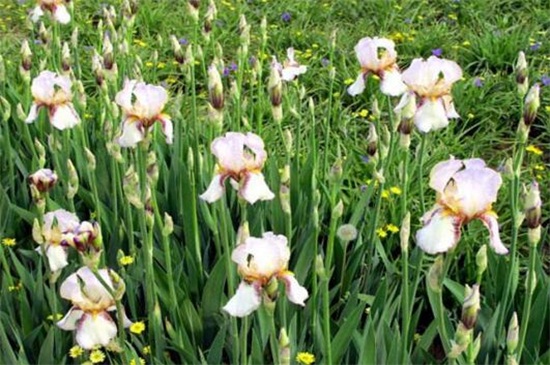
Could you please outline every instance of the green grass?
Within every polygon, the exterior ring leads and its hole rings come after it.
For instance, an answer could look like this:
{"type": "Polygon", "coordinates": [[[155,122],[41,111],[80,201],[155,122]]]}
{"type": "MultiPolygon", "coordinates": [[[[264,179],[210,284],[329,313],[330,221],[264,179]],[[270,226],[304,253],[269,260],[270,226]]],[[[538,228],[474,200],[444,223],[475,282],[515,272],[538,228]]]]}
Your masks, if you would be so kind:
{"type": "Polygon", "coordinates": [[[106,363],[127,364],[141,357],[148,363],[286,363],[277,338],[284,327],[289,337],[290,363],[296,363],[297,352],[311,352],[319,363],[452,363],[447,354],[460,319],[465,286],[477,283],[475,253],[489,240],[485,228],[477,222],[468,223],[454,252],[446,255],[441,294],[429,288],[425,280],[436,257],[422,254],[414,242],[422,214],[433,205],[435,195],[428,185],[430,168],[451,155],[461,159],[479,157],[496,169],[525,151],[519,176],[505,175],[494,210],[498,213],[502,240],[508,248],[514,240],[513,220],[519,186],[538,179],[543,200],[542,236],[538,247],[529,250],[526,225],[519,226],[517,245],[509,256],[498,256],[488,248],[488,266],[480,281],[481,307],[472,338],[481,337],[479,355],[457,357],[456,363],[505,363],[507,354],[506,332],[514,310],[525,336],[519,363],[550,363],[548,298],[550,263],[547,226],[550,172],[550,95],[547,87],[541,87],[541,106],[526,143],[518,142],[517,128],[523,106],[516,90],[514,67],[519,50],[527,53],[530,85],[550,74],[549,18],[545,1],[350,1],[216,1],[218,12],[208,41],[201,35],[207,3],[202,1],[197,24],[187,14],[187,1],[140,0],[132,25],[123,20],[120,1],[76,2],[70,25],[56,27],[47,16],[42,17],[51,37],[58,33],[58,40],[45,46],[37,43],[38,25],[28,27],[25,15],[35,3],[0,0],[0,52],[7,72],[0,82],[0,95],[11,107],[0,106],[0,239],[15,238],[16,246],[0,245],[0,346],[0,363],[82,363],[89,359],[90,351],[75,359],[68,356],[75,337],[55,326],[55,313],[65,314],[71,305],[58,296],[60,283],[82,265],[74,249],[58,281],[52,285],[46,261],[36,253],[31,228],[41,212],[33,202],[26,178],[42,166],[40,148],[44,149],[45,166],[54,169],[61,178],[47,199],[47,210],[61,208],[76,212],[81,220],[97,219],[102,229],[104,250],[101,264],[118,272],[127,286],[121,303],[132,321],[144,321],[147,329],[141,334],[120,330],[117,338],[119,350],[105,349],[106,363]],[[360,69],[352,48],[364,36],[390,37],[397,43],[398,63],[404,70],[415,57],[429,57],[437,47],[462,67],[465,77],[452,88],[455,105],[461,117],[442,130],[429,133],[421,151],[421,133],[413,131],[408,153],[398,148],[399,133],[391,131],[397,99],[388,99],[378,91],[378,81],[370,79],[364,94],[353,98],[345,89],[360,69]],[[233,319],[220,310],[234,293],[238,277],[235,266],[226,264],[245,214],[253,237],[269,230],[290,237],[291,257],[289,268],[310,293],[304,309],[288,302],[281,288],[274,311],[264,307],[245,320],[233,319]],[[210,181],[216,160],[210,152],[210,141],[228,131],[255,132],[264,139],[268,156],[263,171],[276,199],[242,207],[230,187],[221,201],[209,205],[198,198],[210,181]],[[45,112],[34,124],[26,125],[17,110],[29,111],[31,89],[19,73],[21,40],[28,39],[33,52],[31,80],[41,69],[60,70],[61,42],[70,42],[74,27],[79,26],[78,45],[71,45],[73,74],[83,82],[87,103],[75,102],[83,125],[63,132],[51,128],[45,112]],[[126,78],[137,78],[169,89],[168,111],[175,124],[174,144],[169,147],[158,129],[148,148],[122,149],[120,160],[115,159],[111,144],[120,131],[120,113],[111,102],[126,78]],[[271,55],[283,60],[290,45],[297,50],[297,60],[310,68],[299,80],[284,85],[282,123],[273,121],[267,87],[271,55]],[[217,56],[227,67],[233,62],[240,67],[222,78],[226,102],[221,130],[208,121],[207,68],[217,56]],[[120,34],[113,42],[119,75],[103,89],[97,86],[90,66],[93,49],[102,54],[103,31],[120,34]],[[154,153],[159,174],[147,212],[128,203],[127,191],[144,198],[145,160],[148,152],[154,153]],[[379,133],[378,152],[393,146],[390,156],[366,164],[368,123],[373,121],[379,133]],[[403,254],[399,232],[382,237],[377,230],[390,224],[400,228],[406,211],[411,213],[409,253],[403,254]],[[175,62],[169,37],[186,38],[183,50],[192,50],[195,61],[182,67],[175,62]],[[284,212],[279,192],[284,164],[290,165],[290,215],[284,212]],[[251,28],[249,54],[240,57],[238,24],[243,14],[251,28]],[[357,226],[359,237],[345,245],[334,233],[345,222],[357,226]],[[70,159],[80,179],[75,198],[68,197],[70,159]],[[103,19],[102,4],[112,4],[118,13],[111,30],[103,19]],[[142,184],[125,190],[125,174],[132,165],[142,184]],[[525,290],[530,264],[538,280],[530,297],[525,290]],[[165,213],[173,217],[173,233],[163,232],[165,213]],[[284,130],[293,133],[292,149],[285,149],[284,130]],[[97,168],[91,170],[84,147],[94,154],[97,168]],[[267,19],[267,41],[262,41],[261,18],[267,19]],[[125,37],[130,51],[124,56],[118,48],[125,37]],[[134,257],[134,262],[123,266],[119,259],[126,254],[134,257]],[[527,145],[538,146],[544,154],[525,152],[527,145]],[[382,113],[378,118],[372,110],[375,99],[382,113]],[[260,63],[257,70],[248,62],[251,55],[260,63]],[[376,172],[383,167],[384,182],[376,180],[376,172]],[[282,19],[283,12],[291,14],[289,22],[282,19]],[[342,215],[335,207],[342,201],[342,215]]]}

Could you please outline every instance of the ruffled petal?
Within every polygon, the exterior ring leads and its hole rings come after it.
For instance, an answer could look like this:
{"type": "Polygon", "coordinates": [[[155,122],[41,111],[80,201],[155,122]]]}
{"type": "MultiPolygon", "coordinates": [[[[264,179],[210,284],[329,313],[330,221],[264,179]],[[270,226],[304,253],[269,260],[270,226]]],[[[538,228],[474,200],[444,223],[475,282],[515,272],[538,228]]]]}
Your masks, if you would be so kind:
{"type": "Polygon", "coordinates": [[[348,95],[355,96],[360,94],[364,91],[365,87],[365,75],[362,73],[360,73],[357,78],[355,82],[347,88],[348,95]]]}
{"type": "Polygon", "coordinates": [[[442,208],[437,208],[432,211],[430,216],[424,218],[424,227],[417,232],[416,237],[417,245],[425,252],[429,254],[434,254],[446,252],[450,249],[454,247],[460,238],[461,233],[460,229],[461,225],[461,219],[448,213],[442,208]]]}
{"type": "Polygon", "coordinates": [[[305,301],[309,296],[307,289],[300,285],[293,274],[288,272],[279,277],[285,282],[286,290],[286,295],[289,300],[294,303],[305,307],[305,301]]]}
{"type": "Polygon", "coordinates": [[[138,121],[133,118],[127,118],[122,125],[122,134],[118,137],[117,142],[121,147],[134,147],[140,142],[144,139],[144,133],[142,124],[138,121]]]}
{"type": "Polygon", "coordinates": [[[220,174],[215,174],[212,180],[207,189],[204,193],[200,195],[200,199],[207,201],[208,203],[212,203],[220,199],[223,195],[225,190],[224,185],[224,177],[220,174]]]}
{"type": "Polygon", "coordinates": [[[167,101],[168,97],[167,91],[162,86],[151,85],[139,82],[136,85],[133,92],[137,99],[135,105],[136,110],[139,110],[139,116],[148,119],[154,118],[156,116],[161,113],[167,101]]]}
{"type": "Polygon", "coordinates": [[[234,250],[232,254],[232,259],[239,267],[239,272],[244,276],[260,277],[267,279],[280,272],[286,268],[290,259],[290,251],[287,239],[284,235],[276,235],[271,232],[265,232],[261,238],[253,237],[248,237],[243,244],[238,245],[234,250]]]}
{"type": "Polygon", "coordinates": [[[25,121],[27,123],[32,123],[36,120],[38,116],[39,108],[37,104],[35,103],[33,103],[30,108],[29,113],[25,121]]]}
{"type": "Polygon", "coordinates": [[[454,103],[451,96],[450,95],[446,95],[442,97],[443,104],[446,111],[447,118],[452,118],[450,119],[456,118],[460,118],[460,116],[457,112],[454,106],[454,103]]]}
{"type": "Polygon", "coordinates": [[[499,229],[498,223],[496,215],[492,212],[488,212],[480,216],[479,218],[488,229],[490,233],[490,243],[496,253],[502,255],[508,254],[508,250],[503,244],[500,238],[499,229]]]}
{"type": "Polygon", "coordinates": [[[165,115],[164,117],[160,119],[160,124],[161,122],[163,132],[165,136],[167,145],[168,144],[172,144],[173,142],[173,124],[169,116],[165,115]]]}
{"type": "Polygon", "coordinates": [[[226,312],[232,316],[239,317],[244,317],[250,314],[257,309],[258,309],[261,304],[261,298],[260,289],[252,285],[248,284],[244,282],[241,282],[235,294],[229,301],[222,309],[226,312]]]}
{"type": "Polygon", "coordinates": [[[66,6],[62,4],[56,6],[55,10],[53,15],[54,15],[55,20],[62,24],[67,24],[70,22],[71,18],[69,13],[67,10],[66,6]]]}
{"type": "Polygon", "coordinates": [[[120,106],[127,112],[132,109],[132,97],[134,88],[137,82],[136,80],[126,80],[124,84],[123,90],[119,91],[115,97],[115,102],[120,106]]]}
{"type": "Polygon", "coordinates": [[[451,159],[444,161],[440,162],[433,167],[430,173],[430,179],[429,186],[438,192],[442,193],[452,177],[457,172],[463,167],[463,162],[451,156],[451,159]]]}
{"type": "Polygon", "coordinates": [[[239,171],[246,168],[243,154],[244,152],[245,134],[233,132],[228,132],[223,136],[215,138],[211,145],[211,150],[218,160],[219,164],[225,169],[231,171],[239,171]]]}
{"type": "Polygon", "coordinates": [[[389,70],[384,72],[383,77],[381,84],[381,90],[385,95],[394,96],[398,96],[402,94],[407,91],[407,86],[403,83],[402,78],[400,73],[398,69],[389,70]]]}
{"type": "Polygon", "coordinates": [[[64,330],[68,330],[68,331],[77,329],[77,324],[79,320],[80,320],[84,313],[84,312],[76,307],[72,307],[69,311],[69,312],[65,315],[66,316],[55,324],[60,328],[64,330]]]}
{"type": "Polygon", "coordinates": [[[63,268],[69,264],[67,260],[68,256],[67,248],[60,245],[48,245],[45,249],[46,256],[48,259],[49,266],[51,271],[54,272],[59,270],[63,268]]]}
{"type": "Polygon", "coordinates": [[[88,350],[93,348],[98,345],[105,346],[117,335],[117,326],[107,312],[100,312],[100,313],[93,315],[85,313],[77,324],[76,339],[79,345],[84,349],[88,350]]]}
{"type": "Polygon", "coordinates": [[[47,71],[42,71],[38,76],[33,79],[31,86],[31,92],[34,98],[39,101],[44,102],[49,102],[53,99],[55,91],[54,86],[56,83],[57,76],[55,72],[47,71]]]}
{"type": "Polygon", "coordinates": [[[420,131],[426,133],[432,130],[437,130],[446,127],[449,123],[445,109],[441,100],[439,99],[433,100],[429,100],[425,99],[422,105],[418,108],[416,113],[414,119],[415,124],[420,131]]]}
{"type": "Polygon", "coordinates": [[[51,116],[51,123],[56,129],[62,130],[73,127],[80,123],[80,119],[71,103],[66,104],[54,107],[53,113],[51,116]]]}
{"type": "MultiPolygon", "coordinates": [[[[60,287],[60,296],[65,299],[69,300],[79,307],[99,307],[106,309],[114,303],[113,299],[107,290],[88,267],[84,266],[74,273],[67,277],[60,287]]],[[[103,281],[113,289],[113,284],[107,269],[102,269],[98,272],[103,281]]]]}
{"type": "Polygon", "coordinates": [[[307,72],[307,66],[302,65],[300,66],[291,66],[283,68],[281,74],[281,79],[285,81],[291,81],[295,79],[298,76],[307,72]]]}
{"type": "Polygon", "coordinates": [[[483,167],[467,167],[453,174],[454,185],[449,192],[445,191],[442,198],[457,202],[459,210],[470,219],[490,209],[492,203],[496,201],[499,189],[502,184],[502,179],[499,173],[489,168],[483,167]]]}
{"type": "Polygon", "coordinates": [[[40,17],[44,15],[44,13],[40,6],[37,6],[31,10],[30,14],[32,22],[36,22],[35,23],[39,20],[40,17]]]}
{"type": "Polygon", "coordinates": [[[245,181],[239,192],[240,196],[251,204],[253,204],[259,200],[270,200],[275,197],[274,193],[270,190],[265,181],[264,175],[261,173],[249,173],[247,176],[245,181]]]}

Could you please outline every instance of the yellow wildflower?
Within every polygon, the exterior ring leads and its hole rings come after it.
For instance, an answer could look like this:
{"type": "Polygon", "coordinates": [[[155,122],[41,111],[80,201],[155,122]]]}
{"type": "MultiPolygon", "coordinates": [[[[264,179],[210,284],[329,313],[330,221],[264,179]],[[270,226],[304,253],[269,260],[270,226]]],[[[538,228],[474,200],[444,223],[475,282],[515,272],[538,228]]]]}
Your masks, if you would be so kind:
{"type": "Polygon", "coordinates": [[[471,45],[471,43],[469,41],[465,41],[461,44],[465,47],[467,47],[471,45]]]}
{"type": "Polygon", "coordinates": [[[133,333],[137,334],[141,334],[145,329],[146,328],[144,323],[143,321],[139,321],[134,323],[130,326],[130,331],[133,333]]]}
{"type": "Polygon", "coordinates": [[[84,351],[80,346],[76,345],[72,347],[69,352],[69,356],[72,358],[76,358],[81,356],[82,355],[84,351]]]}
{"type": "MultiPolygon", "coordinates": [[[[137,365],[137,363],[135,359],[131,359],[129,363],[129,365],[137,365]]],[[[139,364],[144,365],[145,365],[145,360],[143,358],[139,358],[139,364]]]]}
{"type": "Polygon", "coordinates": [[[145,355],[147,355],[151,353],[151,349],[150,346],[144,346],[142,350],[142,353],[145,355]]]}
{"type": "Polygon", "coordinates": [[[388,231],[392,233],[396,233],[399,232],[399,227],[395,226],[397,225],[391,224],[390,224],[386,225],[387,232],[388,231]]]}
{"type": "Polygon", "coordinates": [[[150,61],[149,61],[145,63],[145,66],[150,68],[154,66],[154,63],[150,61]]]}
{"type": "Polygon", "coordinates": [[[21,282],[17,283],[16,285],[12,285],[8,287],[8,291],[12,292],[13,291],[17,291],[22,289],[22,287],[23,287],[21,282]]]}
{"type": "Polygon", "coordinates": [[[390,196],[390,194],[388,190],[383,190],[381,194],[381,197],[385,199],[388,199],[390,196]]]}
{"type": "Polygon", "coordinates": [[[2,241],[3,246],[12,247],[16,245],[16,240],[13,238],[3,238],[2,241]]]}
{"type": "Polygon", "coordinates": [[[352,78],[348,78],[344,80],[344,84],[346,85],[350,85],[354,83],[355,81],[356,80],[352,78]]]}
{"type": "Polygon", "coordinates": [[[315,361],[315,356],[312,354],[308,352],[299,352],[296,357],[296,361],[301,364],[309,365],[314,363],[315,361]]]}
{"type": "Polygon", "coordinates": [[[376,231],[377,235],[381,238],[383,238],[387,237],[387,232],[382,228],[378,228],[376,231]]]}
{"type": "Polygon", "coordinates": [[[528,152],[532,153],[539,156],[543,154],[543,151],[541,149],[534,145],[528,145],[525,150],[528,152]]]}
{"type": "Polygon", "coordinates": [[[62,319],[63,318],[63,314],[59,313],[54,314],[56,315],[52,314],[48,315],[47,318],[48,320],[53,321],[58,321],[62,319]]]}
{"type": "Polygon", "coordinates": [[[124,256],[119,259],[119,263],[123,266],[126,266],[132,264],[134,262],[134,258],[135,257],[126,255],[127,256],[124,256]]]}
{"type": "Polygon", "coordinates": [[[368,113],[368,110],[367,109],[363,109],[357,114],[363,118],[367,117],[368,113]]]}
{"type": "Polygon", "coordinates": [[[394,186],[389,189],[391,193],[395,194],[396,195],[401,195],[402,193],[402,192],[401,188],[397,187],[398,186],[394,186]]]}
{"type": "Polygon", "coordinates": [[[539,171],[543,171],[545,168],[545,166],[541,164],[538,164],[534,166],[534,169],[539,171]]]}
{"type": "Polygon", "coordinates": [[[97,350],[93,350],[90,354],[89,360],[93,363],[100,363],[104,361],[105,359],[105,355],[101,350],[95,349],[97,350]]]}

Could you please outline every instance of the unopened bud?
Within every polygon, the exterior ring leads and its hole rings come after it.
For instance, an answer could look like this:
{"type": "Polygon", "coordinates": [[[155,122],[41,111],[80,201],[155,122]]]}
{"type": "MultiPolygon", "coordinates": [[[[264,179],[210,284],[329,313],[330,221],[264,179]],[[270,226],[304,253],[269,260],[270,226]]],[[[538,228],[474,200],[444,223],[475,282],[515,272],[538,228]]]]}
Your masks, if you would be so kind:
{"type": "Polygon", "coordinates": [[[33,185],[40,193],[44,193],[50,191],[54,187],[58,180],[57,174],[53,171],[49,169],[40,169],[28,177],[29,184],[33,185]]]}
{"type": "Polygon", "coordinates": [[[291,352],[290,347],[290,343],[287,332],[286,332],[285,328],[280,329],[279,340],[279,363],[282,365],[289,365],[290,363],[290,354],[291,352]]]}
{"type": "MultiPolygon", "coordinates": [[[[4,97],[0,96],[0,102],[2,113],[2,120],[5,122],[7,122],[11,116],[11,106],[10,104],[4,97]]],[[[0,81],[1,83],[1,79],[0,81]]]]}
{"type": "Polygon", "coordinates": [[[248,221],[244,221],[239,227],[237,232],[236,243],[238,245],[244,244],[246,241],[250,236],[249,224],[248,221]]]}
{"type": "Polygon", "coordinates": [[[208,86],[210,102],[213,108],[219,110],[223,109],[224,105],[224,101],[223,86],[220,74],[217,67],[212,63],[208,69],[208,86]]]}
{"type": "Polygon", "coordinates": [[[86,158],[88,162],[87,166],[89,170],[94,171],[95,171],[96,167],[96,159],[94,154],[87,148],[85,148],[85,150],[86,158]]]}
{"type": "Polygon", "coordinates": [[[170,38],[171,43],[174,56],[176,60],[179,64],[183,64],[185,60],[185,57],[182,49],[178,39],[173,35],[170,38]]]}
{"type": "Polygon", "coordinates": [[[32,53],[30,49],[29,44],[27,39],[23,39],[21,46],[21,63],[20,70],[21,74],[23,77],[27,76],[32,66],[32,53]]]}
{"type": "Polygon", "coordinates": [[[526,94],[528,86],[528,67],[525,56],[524,51],[519,51],[518,58],[515,69],[516,69],[516,80],[518,87],[518,94],[522,97],[526,94]]]}
{"type": "Polygon", "coordinates": [[[79,45],[78,43],[79,33],[79,27],[77,26],[75,26],[71,35],[71,41],[70,39],[71,45],[74,49],[77,49],[79,45]]]}
{"type": "Polygon", "coordinates": [[[536,84],[531,87],[525,99],[524,106],[524,112],[523,117],[525,125],[529,126],[533,123],[536,118],[538,109],[540,105],[540,84],[536,84]]]}
{"type": "Polygon", "coordinates": [[[315,260],[315,271],[316,273],[322,281],[327,280],[327,275],[323,259],[321,255],[317,255],[316,259],[315,260]]]}
{"type": "Polygon", "coordinates": [[[344,202],[340,199],[333,209],[332,212],[331,218],[333,219],[337,219],[341,217],[343,214],[344,207],[343,203],[344,202]]]}
{"type": "Polygon", "coordinates": [[[443,280],[443,272],[444,260],[443,255],[438,255],[429,270],[428,274],[426,278],[429,290],[440,294],[443,280]]]}
{"type": "Polygon", "coordinates": [[[379,120],[381,113],[377,99],[374,99],[371,108],[371,113],[377,120],[378,118],[379,120]]]}
{"type": "Polygon", "coordinates": [[[401,227],[400,230],[400,243],[401,249],[404,253],[408,252],[409,247],[410,229],[410,216],[411,218],[410,212],[407,211],[402,221],[401,227]]]}
{"type": "Polygon", "coordinates": [[[123,181],[123,190],[128,201],[138,209],[142,209],[145,208],[140,195],[140,184],[138,176],[133,166],[130,166],[126,172],[123,181]]]}
{"type": "Polygon", "coordinates": [[[518,321],[517,314],[518,313],[514,312],[510,321],[507,334],[506,345],[508,354],[512,354],[515,353],[517,347],[519,342],[519,326],[518,321]]]}
{"type": "Polygon", "coordinates": [[[478,251],[476,255],[477,278],[477,280],[478,284],[481,280],[483,274],[486,269],[488,264],[487,251],[487,245],[482,245],[480,249],[478,251]]]}
{"type": "Polygon", "coordinates": [[[291,155],[293,150],[293,138],[292,133],[289,129],[285,129],[283,133],[283,140],[285,148],[287,155],[291,155]]]}
{"type": "Polygon", "coordinates": [[[34,142],[35,148],[37,152],[39,160],[39,165],[41,168],[45,166],[46,158],[46,151],[44,145],[37,139],[35,139],[34,142]]]}
{"type": "Polygon", "coordinates": [[[172,217],[167,213],[164,213],[164,222],[163,226],[162,231],[163,236],[168,236],[172,233],[174,229],[174,225],[172,217]]]}
{"type": "Polygon", "coordinates": [[[44,23],[41,22],[39,26],[39,38],[43,45],[47,45],[49,43],[50,39],[50,35],[44,24],[44,23]]]}
{"type": "MultiPolygon", "coordinates": [[[[409,122],[414,116],[416,112],[417,108],[416,98],[415,94],[411,92],[408,92],[403,94],[398,105],[395,107],[394,111],[400,113],[401,122],[408,121],[407,126],[413,124],[409,122]]],[[[406,134],[410,134],[412,127],[406,128],[404,126],[402,131],[400,126],[400,132],[406,134]]]]}
{"type": "Polygon", "coordinates": [[[44,238],[42,232],[42,228],[40,223],[36,217],[33,221],[32,234],[32,236],[35,242],[39,243],[37,244],[41,244],[44,242],[44,238]]]}
{"type": "Polygon", "coordinates": [[[541,223],[541,211],[542,203],[540,195],[539,184],[534,180],[528,187],[524,187],[524,194],[523,200],[524,206],[525,218],[528,228],[533,229],[539,227],[541,223]]]}
{"type": "Polygon", "coordinates": [[[479,285],[475,284],[471,288],[466,284],[465,291],[465,297],[462,309],[461,321],[467,329],[471,329],[474,327],[477,320],[477,315],[480,308],[480,300],[479,285]]]}
{"type": "Polygon", "coordinates": [[[70,45],[66,42],[63,43],[62,52],[62,68],[63,72],[68,73],[70,72],[71,68],[71,56],[69,46],[70,45]]]}
{"type": "Polygon", "coordinates": [[[374,157],[375,156],[377,152],[378,138],[378,134],[377,134],[375,125],[373,123],[369,123],[369,131],[367,139],[367,153],[370,157],[374,157]]]}
{"type": "Polygon", "coordinates": [[[67,160],[67,166],[69,175],[68,184],[68,188],[67,195],[68,199],[73,199],[77,192],[79,187],[79,180],[77,172],[75,167],[71,160],[69,160],[71,159],[67,160]]]}

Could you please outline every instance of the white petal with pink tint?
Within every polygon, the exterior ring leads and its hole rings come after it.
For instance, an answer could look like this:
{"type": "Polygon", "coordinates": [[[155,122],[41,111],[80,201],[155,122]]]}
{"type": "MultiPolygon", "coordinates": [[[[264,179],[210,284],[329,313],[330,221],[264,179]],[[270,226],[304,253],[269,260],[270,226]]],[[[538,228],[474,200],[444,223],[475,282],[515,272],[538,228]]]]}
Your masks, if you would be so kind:
{"type": "Polygon", "coordinates": [[[241,197],[247,201],[252,204],[259,200],[272,200],[275,196],[266,183],[264,175],[261,173],[248,173],[245,181],[243,186],[241,187],[240,192],[241,197]]]}
{"type": "Polygon", "coordinates": [[[67,262],[68,255],[66,247],[60,245],[54,244],[46,245],[45,252],[48,259],[49,266],[51,271],[54,272],[63,268],[68,265],[68,260],[67,262]]]}
{"type": "Polygon", "coordinates": [[[307,289],[300,285],[296,279],[293,274],[288,272],[280,276],[281,279],[284,280],[286,288],[286,295],[289,300],[294,303],[305,307],[305,301],[309,296],[307,289]]]}
{"type": "Polygon", "coordinates": [[[54,15],[55,20],[62,24],[67,24],[69,23],[71,18],[69,13],[65,5],[61,4],[57,5],[56,6],[53,16],[54,15]]]}
{"type": "Polygon", "coordinates": [[[33,79],[31,86],[31,92],[34,98],[42,102],[49,102],[53,99],[55,91],[54,86],[56,83],[57,76],[55,72],[47,71],[42,71],[38,76],[33,79]]]}
{"type": "Polygon", "coordinates": [[[381,91],[386,95],[394,96],[398,96],[402,94],[407,90],[407,86],[403,83],[400,72],[396,69],[391,69],[393,70],[384,71],[383,76],[381,83],[381,91]]]}
{"type": "Polygon", "coordinates": [[[298,76],[307,72],[307,66],[299,65],[295,66],[291,66],[285,67],[282,70],[281,75],[281,79],[285,81],[291,81],[295,79],[298,76]]]}
{"type": "Polygon", "coordinates": [[[132,118],[128,118],[123,122],[122,129],[122,134],[118,137],[117,142],[121,147],[135,147],[138,143],[144,139],[144,133],[143,128],[141,122],[137,121],[132,118]]]}
{"type": "Polygon", "coordinates": [[[137,82],[136,80],[126,80],[123,89],[116,94],[115,98],[115,102],[120,106],[126,111],[130,111],[132,107],[132,97],[134,88],[137,82]]]}
{"type": "Polygon", "coordinates": [[[438,99],[435,100],[425,99],[422,105],[418,108],[416,113],[414,119],[415,124],[420,131],[425,133],[432,130],[436,130],[441,129],[447,126],[449,122],[442,102],[438,99]]]}
{"type": "Polygon", "coordinates": [[[222,309],[232,316],[239,317],[244,317],[250,314],[258,308],[261,304],[261,296],[257,288],[252,285],[248,284],[244,282],[241,282],[235,294],[229,301],[222,309]]]}
{"type": "Polygon", "coordinates": [[[31,123],[35,121],[37,119],[39,110],[38,105],[35,103],[33,103],[30,108],[29,113],[25,121],[27,123],[31,123]]]}
{"type": "Polygon", "coordinates": [[[417,232],[416,237],[417,245],[425,252],[429,254],[434,254],[446,252],[455,246],[460,237],[460,222],[458,218],[445,212],[442,208],[437,208],[427,213],[423,217],[425,226],[417,232]]]}
{"type": "Polygon", "coordinates": [[[91,314],[85,313],[77,324],[76,337],[77,342],[82,348],[87,350],[92,349],[96,346],[105,346],[117,335],[117,329],[116,325],[110,316],[105,312],[101,312],[93,315],[91,314]]]}
{"type": "Polygon", "coordinates": [[[243,244],[237,246],[232,254],[232,260],[238,264],[240,273],[245,276],[261,277],[265,279],[269,279],[274,275],[286,269],[290,256],[290,250],[288,247],[288,242],[286,237],[282,235],[276,235],[271,232],[265,232],[261,238],[253,237],[248,237],[243,244]]]}
{"type": "Polygon", "coordinates": [[[32,9],[30,13],[31,19],[32,21],[36,23],[39,19],[40,17],[44,15],[44,13],[40,6],[36,6],[36,7],[32,9]]]}
{"type": "Polygon", "coordinates": [[[165,117],[160,120],[160,121],[162,125],[162,130],[165,136],[167,145],[168,144],[172,144],[173,142],[173,124],[170,118],[166,117],[165,117]]]}
{"type": "Polygon", "coordinates": [[[462,161],[455,158],[451,156],[451,159],[444,161],[440,162],[433,167],[430,173],[430,179],[429,186],[438,192],[442,193],[452,177],[457,172],[464,166],[462,161]]]}
{"type": "Polygon", "coordinates": [[[365,75],[362,73],[360,73],[357,78],[355,82],[347,88],[348,95],[355,96],[360,94],[364,91],[365,87],[365,75]]]}
{"type": "Polygon", "coordinates": [[[162,86],[151,85],[140,82],[136,84],[133,92],[137,100],[136,99],[135,107],[140,111],[139,117],[150,119],[161,113],[167,101],[168,97],[167,91],[162,86]]]}
{"type": "Polygon", "coordinates": [[[503,255],[508,254],[508,250],[503,244],[500,238],[499,229],[497,218],[495,214],[491,212],[489,212],[479,217],[484,225],[488,228],[490,235],[490,243],[492,247],[497,254],[503,255]]]}
{"type": "Polygon", "coordinates": [[[51,118],[51,124],[58,129],[62,130],[73,127],[80,123],[80,120],[72,104],[68,102],[67,104],[63,104],[56,107],[54,112],[51,118]]]}
{"type": "Polygon", "coordinates": [[[212,203],[216,201],[222,197],[224,192],[223,179],[222,175],[216,174],[213,178],[210,184],[207,189],[204,193],[200,195],[200,198],[210,203],[212,203]]]}
{"type": "Polygon", "coordinates": [[[84,312],[76,307],[72,307],[69,311],[65,316],[65,317],[56,323],[57,326],[64,330],[73,330],[77,329],[77,324],[79,320],[80,320],[84,313],[84,312]]]}

